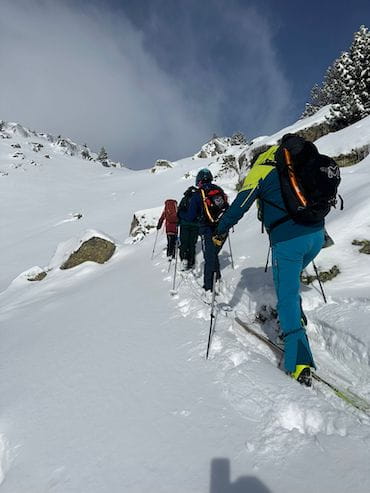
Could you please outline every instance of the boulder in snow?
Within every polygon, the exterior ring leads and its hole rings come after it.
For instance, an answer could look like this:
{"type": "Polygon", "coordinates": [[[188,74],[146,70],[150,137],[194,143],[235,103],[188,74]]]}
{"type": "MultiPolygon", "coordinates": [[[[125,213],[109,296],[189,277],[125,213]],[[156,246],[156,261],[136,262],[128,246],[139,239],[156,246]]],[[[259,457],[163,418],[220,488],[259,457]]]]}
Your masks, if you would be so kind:
{"type": "Polygon", "coordinates": [[[87,261],[95,262],[101,264],[107,262],[112,256],[116,249],[116,245],[110,241],[104,238],[94,236],[84,241],[83,241],[80,247],[70,255],[68,259],[59,268],[63,270],[72,268],[87,261]]]}

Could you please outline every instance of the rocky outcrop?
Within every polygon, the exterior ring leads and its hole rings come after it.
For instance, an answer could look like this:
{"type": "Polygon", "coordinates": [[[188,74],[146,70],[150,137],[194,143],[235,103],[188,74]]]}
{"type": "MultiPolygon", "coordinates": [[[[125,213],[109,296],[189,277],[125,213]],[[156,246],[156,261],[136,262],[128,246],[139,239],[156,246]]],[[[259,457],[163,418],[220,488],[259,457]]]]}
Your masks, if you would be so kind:
{"type": "Polygon", "coordinates": [[[362,253],[370,255],[370,241],[368,240],[356,240],[356,239],[352,241],[352,245],[361,246],[361,247],[359,250],[360,253],[362,253]]]}
{"type": "Polygon", "coordinates": [[[163,207],[155,207],[157,208],[148,209],[135,212],[131,223],[129,235],[130,235],[129,243],[135,243],[142,240],[146,236],[151,232],[155,231],[159,218],[163,210],[163,207]]]}
{"type": "Polygon", "coordinates": [[[296,133],[304,138],[309,141],[313,142],[326,135],[337,130],[338,129],[328,122],[322,122],[322,123],[297,131],[296,133]]]}
{"type": "Polygon", "coordinates": [[[173,163],[167,160],[158,160],[154,163],[156,164],[151,168],[151,173],[155,173],[160,172],[173,168],[173,163]]]}
{"type": "Polygon", "coordinates": [[[204,158],[213,157],[225,153],[230,146],[231,146],[231,142],[230,138],[224,137],[214,137],[201,148],[201,151],[196,156],[200,158],[204,158]]]}
{"type": "Polygon", "coordinates": [[[40,281],[44,279],[47,275],[48,274],[44,271],[43,271],[33,276],[27,277],[28,281],[40,281]]]}
{"type": "Polygon", "coordinates": [[[353,149],[350,153],[346,154],[342,154],[338,156],[333,156],[333,158],[337,163],[341,167],[345,167],[355,165],[361,161],[370,154],[370,145],[367,145],[357,149],[353,149]]]}
{"type": "MultiPolygon", "coordinates": [[[[295,133],[309,141],[313,142],[333,131],[337,130],[335,127],[327,122],[322,122],[322,123],[305,128],[300,130],[295,133]]],[[[280,139],[276,142],[268,145],[264,144],[252,150],[250,161],[252,165],[259,155],[267,150],[270,146],[276,144],[277,146],[280,142],[280,139]]]]}
{"type": "Polygon", "coordinates": [[[315,275],[306,275],[302,274],[301,278],[301,282],[306,285],[310,284],[319,278],[320,282],[325,282],[329,281],[333,279],[340,274],[340,270],[338,266],[336,265],[332,265],[334,266],[327,271],[318,271],[318,277],[315,275]]]}
{"type": "Polygon", "coordinates": [[[93,236],[81,244],[77,251],[73,252],[65,262],[61,265],[60,269],[64,270],[69,269],[88,261],[94,262],[102,264],[108,261],[112,256],[116,249],[116,245],[108,240],[100,237],[93,236]]]}

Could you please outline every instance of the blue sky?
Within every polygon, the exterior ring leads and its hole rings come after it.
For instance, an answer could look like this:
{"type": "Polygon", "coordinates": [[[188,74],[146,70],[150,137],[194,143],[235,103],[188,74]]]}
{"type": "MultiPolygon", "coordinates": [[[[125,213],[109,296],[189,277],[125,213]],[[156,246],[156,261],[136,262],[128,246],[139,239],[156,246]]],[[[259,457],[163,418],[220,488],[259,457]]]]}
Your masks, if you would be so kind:
{"type": "Polygon", "coordinates": [[[49,0],[2,0],[2,15],[0,19],[0,42],[2,62],[2,76],[0,80],[0,119],[15,121],[39,130],[65,135],[96,150],[104,145],[113,159],[119,160],[134,168],[150,167],[157,158],[177,159],[194,153],[214,133],[227,136],[240,129],[249,138],[271,133],[295,121],[301,115],[313,84],[321,81],[326,69],[341,52],[349,47],[354,33],[362,23],[370,27],[370,2],[363,0],[343,1],[237,0],[116,0],[95,1],[49,0]]]}

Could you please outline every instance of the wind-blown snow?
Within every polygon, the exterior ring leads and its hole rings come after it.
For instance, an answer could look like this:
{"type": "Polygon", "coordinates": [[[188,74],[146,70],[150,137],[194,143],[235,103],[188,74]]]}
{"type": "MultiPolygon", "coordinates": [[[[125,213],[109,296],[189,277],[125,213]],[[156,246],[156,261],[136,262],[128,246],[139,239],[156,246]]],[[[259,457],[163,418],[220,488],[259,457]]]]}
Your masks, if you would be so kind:
{"type": "MultiPolygon", "coordinates": [[[[143,211],[153,224],[167,197],[180,199],[183,191],[193,183],[195,170],[209,165],[217,173],[217,157],[183,159],[163,174],[107,168],[73,156],[54,153],[39,166],[15,166],[9,150],[24,151],[28,137],[16,134],[0,142],[0,177],[2,258],[0,304],[1,343],[0,478],[4,493],[85,493],[205,492],[252,491],[276,493],[326,491],[363,493],[370,490],[370,418],[349,406],[321,385],[306,390],[279,371],[277,357],[262,343],[244,332],[233,320],[235,314],[255,325],[254,315],[262,304],[273,305],[275,301],[271,272],[263,273],[268,246],[266,235],[261,235],[254,208],[236,227],[230,237],[236,270],[232,270],[228,243],[220,255],[223,275],[215,332],[208,361],[204,360],[209,326],[209,307],[200,300],[203,258],[199,250],[195,275],[178,274],[172,293],[174,267],[165,260],[165,234],[161,230],[152,261],[155,233],[134,244],[126,241],[134,212],[143,211]],[[119,247],[110,261],[103,265],[86,263],[69,270],[58,270],[58,265],[89,229],[113,239],[119,247]],[[38,283],[27,281],[28,273],[52,267],[46,278],[38,283]]],[[[369,257],[359,253],[352,239],[370,239],[369,207],[370,157],[355,166],[342,170],[341,192],[345,200],[345,211],[332,211],[327,225],[336,245],[322,252],[315,263],[325,271],[337,264],[341,275],[324,285],[329,303],[324,304],[316,284],[303,288],[304,309],[309,319],[308,332],[320,375],[370,400],[369,257]]],[[[349,133],[362,143],[361,127],[330,135],[332,156],[343,151],[340,147],[349,133]]],[[[226,189],[232,198],[235,194],[231,177],[225,176],[226,189]]],[[[270,320],[263,328],[273,334],[274,322],[270,320]]]]}

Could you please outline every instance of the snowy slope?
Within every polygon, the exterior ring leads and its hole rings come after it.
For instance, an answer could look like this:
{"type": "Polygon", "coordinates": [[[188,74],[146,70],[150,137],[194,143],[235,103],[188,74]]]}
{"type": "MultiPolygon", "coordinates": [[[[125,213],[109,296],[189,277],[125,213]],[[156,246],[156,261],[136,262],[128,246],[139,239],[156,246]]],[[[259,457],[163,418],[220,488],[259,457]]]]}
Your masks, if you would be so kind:
{"type": "MultiPolygon", "coordinates": [[[[0,141],[0,183],[1,209],[0,222],[3,258],[0,292],[1,356],[0,459],[2,490],[6,493],[52,493],[239,492],[369,492],[370,420],[321,387],[305,390],[278,370],[275,354],[241,330],[233,320],[234,313],[251,322],[260,305],[275,303],[270,268],[267,274],[263,272],[268,245],[253,210],[237,225],[231,238],[236,270],[232,269],[227,245],[221,255],[224,282],[219,304],[230,303],[233,312],[219,310],[209,361],[204,360],[209,324],[209,309],[199,298],[203,257],[198,253],[198,272],[193,276],[177,276],[177,295],[171,296],[173,265],[170,272],[164,254],[165,238],[162,232],[152,261],[154,233],[134,244],[126,240],[134,212],[153,210],[153,222],[166,198],[180,198],[199,168],[209,165],[216,175],[220,165],[216,156],[183,159],[163,173],[103,167],[80,158],[54,152],[39,166],[9,166],[9,145],[18,142],[19,135],[0,141]],[[66,242],[81,238],[87,230],[96,230],[115,239],[119,249],[106,265],[87,263],[67,271],[57,270],[55,252],[65,248],[66,242]],[[42,282],[30,282],[21,274],[35,267],[55,267],[42,282]]],[[[345,200],[345,210],[331,213],[327,228],[337,244],[321,253],[316,264],[325,271],[336,263],[342,274],[324,285],[329,300],[325,306],[316,285],[304,288],[304,307],[309,319],[309,335],[320,374],[370,399],[369,256],[359,253],[352,239],[370,239],[369,207],[370,157],[356,166],[344,169],[341,192],[345,200]]],[[[330,135],[333,154],[344,141],[343,133],[330,135]]],[[[237,176],[223,176],[231,197],[237,176]]],[[[272,330],[273,322],[266,322],[264,329],[272,330]]],[[[361,127],[354,131],[360,141],[361,127]]]]}

